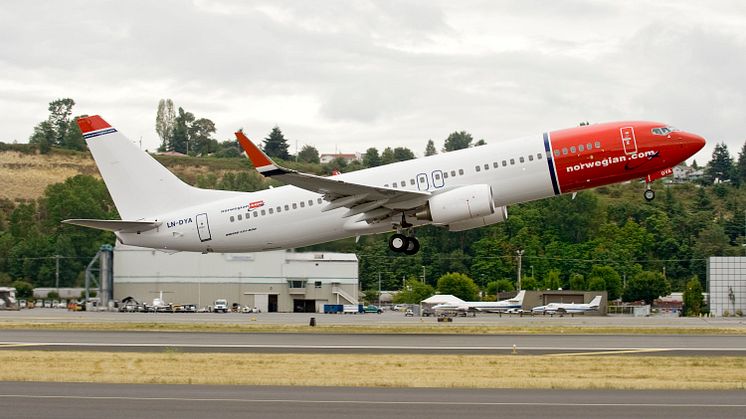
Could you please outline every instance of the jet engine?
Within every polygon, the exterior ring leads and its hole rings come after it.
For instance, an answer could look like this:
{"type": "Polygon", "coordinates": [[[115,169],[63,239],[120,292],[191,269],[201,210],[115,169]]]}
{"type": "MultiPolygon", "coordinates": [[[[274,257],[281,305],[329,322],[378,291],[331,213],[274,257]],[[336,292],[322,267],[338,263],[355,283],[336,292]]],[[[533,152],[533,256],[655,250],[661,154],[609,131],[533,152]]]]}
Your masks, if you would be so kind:
{"type": "Polygon", "coordinates": [[[428,200],[425,209],[416,214],[416,219],[431,221],[436,224],[451,224],[473,219],[487,217],[493,215],[495,211],[491,187],[485,184],[477,184],[475,185],[463,186],[437,194],[428,200]]]}

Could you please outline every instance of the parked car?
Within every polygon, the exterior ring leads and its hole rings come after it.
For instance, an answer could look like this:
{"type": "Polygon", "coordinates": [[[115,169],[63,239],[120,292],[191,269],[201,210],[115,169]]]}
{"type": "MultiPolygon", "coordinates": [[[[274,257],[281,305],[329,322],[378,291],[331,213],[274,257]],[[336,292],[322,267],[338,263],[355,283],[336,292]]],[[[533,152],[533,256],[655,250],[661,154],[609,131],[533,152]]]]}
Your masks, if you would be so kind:
{"type": "Polygon", "coordinates": [[[412,309],[406,309],[404,315],[408,317],[413,317],[414,315],[414,313],[412,309]]]}
{"type": "Polygon", "coordinates": [[[384,311],[382,309],[374,305],[368,305],[364,307],[364,313],[376,313],[380,314],[384,311]]]}

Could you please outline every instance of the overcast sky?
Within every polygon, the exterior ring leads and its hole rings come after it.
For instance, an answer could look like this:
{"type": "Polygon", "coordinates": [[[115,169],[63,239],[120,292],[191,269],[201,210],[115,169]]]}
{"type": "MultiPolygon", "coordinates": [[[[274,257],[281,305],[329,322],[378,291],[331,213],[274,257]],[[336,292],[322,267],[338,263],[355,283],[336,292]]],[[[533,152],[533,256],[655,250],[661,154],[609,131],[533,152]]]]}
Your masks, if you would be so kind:
{"type": "Polygon", "coordinates": [[[47,118],[49,101],[67,96],[76,100],[75,114],[99,114],[122,132],[153,150],[159,143],[154,127],[158,99],[169,98],[186,110],[215,122],[221,141],[240,128],[259,141],[278,124],[294,149],[308,143],[323,152],[364,152],[368,147],[407,146],[420,157],[429,138],[440,148],[450,131],[465,130],[489,142],[576,125],[581,121],[599,122],[629,119],[659,120],[706,137],[709,146],[695,157],[701,162],[708,160],[715,142],[725,141],[735,157],[746,139],[746,1],[536,1],[406,1],[231,1],[227,0],[91,1],[8,1],[0,3],[0,142],[27,142],[35,124],[47,118]]]}

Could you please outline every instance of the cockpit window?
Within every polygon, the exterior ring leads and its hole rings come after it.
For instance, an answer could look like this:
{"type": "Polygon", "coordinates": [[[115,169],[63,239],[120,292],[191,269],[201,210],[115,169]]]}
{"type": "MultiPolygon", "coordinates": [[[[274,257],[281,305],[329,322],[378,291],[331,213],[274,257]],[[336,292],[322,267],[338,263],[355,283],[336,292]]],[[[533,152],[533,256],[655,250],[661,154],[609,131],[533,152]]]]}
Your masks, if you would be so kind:
{"type": "Polygon", "coordinates": [[[669,126],[665,127],[660,127],[654,128],[650,131],[654,134],[664,136],[670,134],[671,132],[678,131],[675,127],[669,126]]]}

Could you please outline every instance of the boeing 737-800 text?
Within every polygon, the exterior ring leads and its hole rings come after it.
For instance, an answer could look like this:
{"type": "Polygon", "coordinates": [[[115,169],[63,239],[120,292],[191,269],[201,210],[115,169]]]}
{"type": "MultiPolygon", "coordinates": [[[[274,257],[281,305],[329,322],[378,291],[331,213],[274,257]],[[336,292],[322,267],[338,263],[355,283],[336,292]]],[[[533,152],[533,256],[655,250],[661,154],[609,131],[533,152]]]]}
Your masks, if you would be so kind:
{"type": "MultiPolygon", "coordinates": [[[[285,168],[275,163],[239,131],[237,138],[258,171],[265,176],[276,178],[288,185],[255,192],[239,192],[199,189],[186,184],[98,116],[89,116],[77,121],[120,215],[122,220],[71,219],[63,222],[115,232],[120,243],[172,251],[218,252],[249,252],[298,247],[354,236],[394,231],[389,240],[391,250],[408,254],[416,254],[420,246],[414,234],[415,227],[431,223],[457,232],[505,221],[508,205],[634,179],[644,179],[649,182],[672,173],[672,168],[701,149],[706,144],[702,137],[655,122],[614,122],[571,128],[327,177],[312,175],[285,168]]],[[[645,198],[653,199],[653,191],[647,188],[645,198]]]]}

